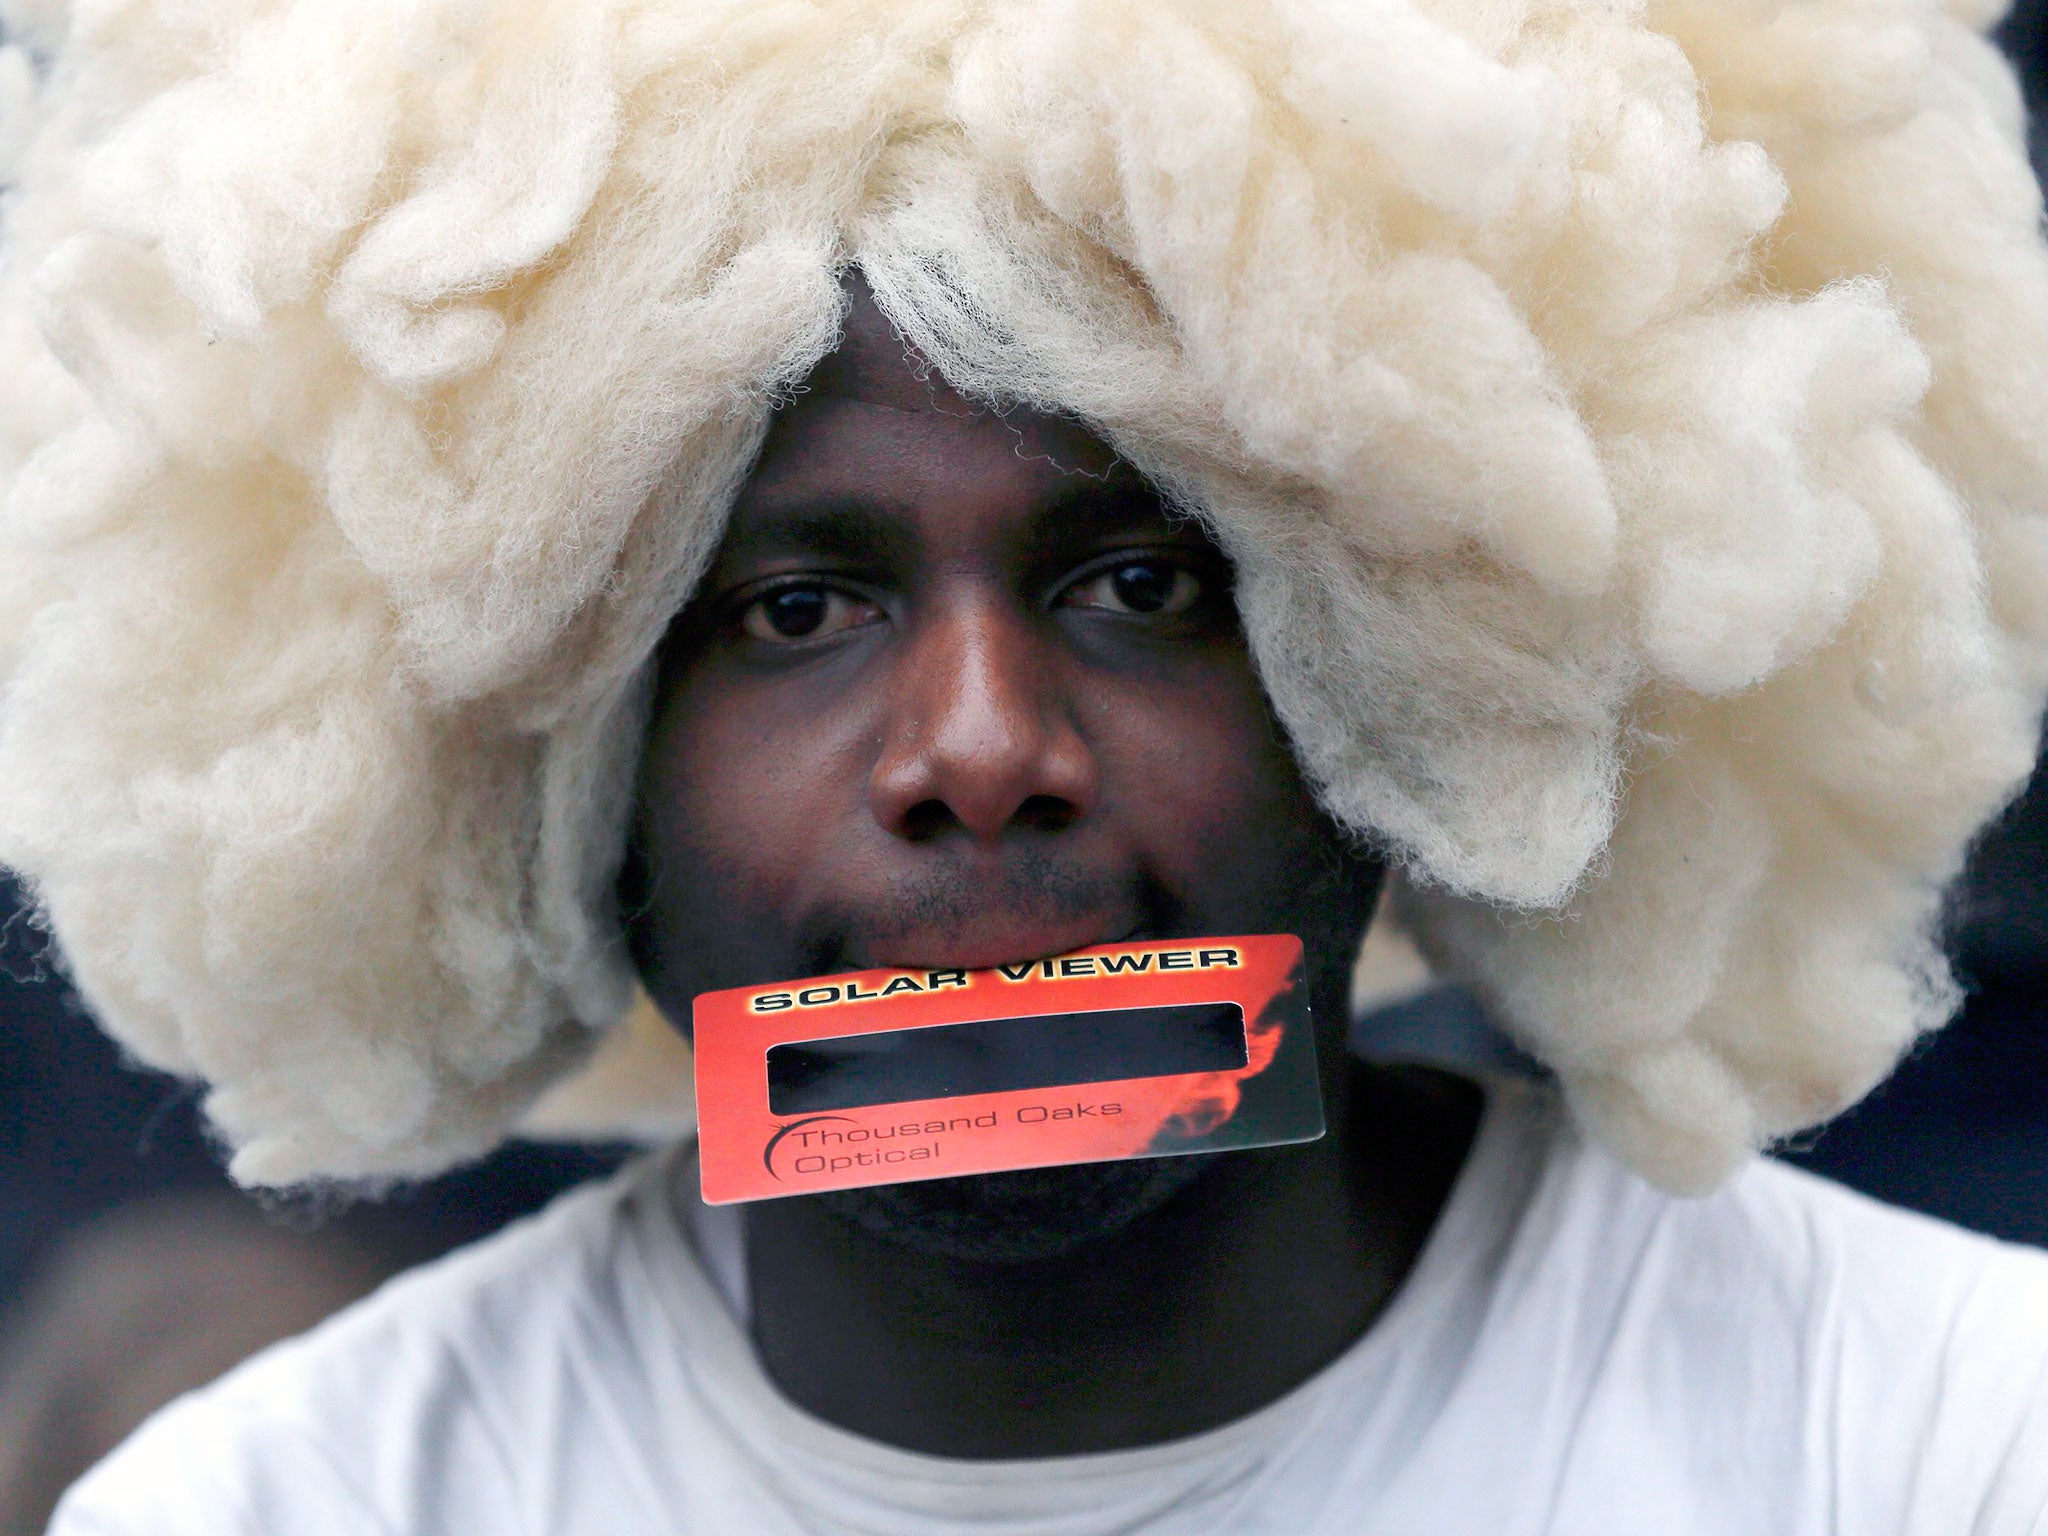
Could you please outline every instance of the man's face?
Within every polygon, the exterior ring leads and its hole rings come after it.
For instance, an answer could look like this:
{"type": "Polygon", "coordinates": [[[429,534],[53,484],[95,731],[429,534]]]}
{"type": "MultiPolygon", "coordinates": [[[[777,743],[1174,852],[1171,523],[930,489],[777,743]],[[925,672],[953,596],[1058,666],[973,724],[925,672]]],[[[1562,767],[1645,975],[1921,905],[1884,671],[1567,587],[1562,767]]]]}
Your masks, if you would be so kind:
{"type": "Polygon", "coordinates": [[[1233,610],[1229,566],[1196,523],[1172,515],[1143,479],[1077,425],[1017,409],[1002,415],[958,397],[912,355],[863,293],[856,301],[843,346],[778,415],[701,591],[665,639],[634,840],[641,873],[629,916],[635,955],[652,996],[679,1023],[700,991],[855,969],[987,967],[1130,938],[1297,932],[1309,947],[1317,1012],[1341,1027],[1342,981],[1377,885],[1377,865],[1347,851],[1309,796],[1263,697],[1233,610]]]}

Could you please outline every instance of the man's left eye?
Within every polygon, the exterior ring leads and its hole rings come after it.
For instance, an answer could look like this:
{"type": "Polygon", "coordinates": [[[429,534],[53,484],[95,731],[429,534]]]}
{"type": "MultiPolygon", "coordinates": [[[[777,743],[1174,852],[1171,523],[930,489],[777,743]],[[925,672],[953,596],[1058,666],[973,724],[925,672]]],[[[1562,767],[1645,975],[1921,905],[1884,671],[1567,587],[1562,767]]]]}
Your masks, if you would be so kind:
{"type": "Polygon", "coordinates": [[[1063,600],[1068,605],[1146,616],[1174,616],[1191,608],[1203,593],[1201,580],[1188,569],[1164,560],[1135,560],[1105,571],[1071,588],[1063,600]]]}

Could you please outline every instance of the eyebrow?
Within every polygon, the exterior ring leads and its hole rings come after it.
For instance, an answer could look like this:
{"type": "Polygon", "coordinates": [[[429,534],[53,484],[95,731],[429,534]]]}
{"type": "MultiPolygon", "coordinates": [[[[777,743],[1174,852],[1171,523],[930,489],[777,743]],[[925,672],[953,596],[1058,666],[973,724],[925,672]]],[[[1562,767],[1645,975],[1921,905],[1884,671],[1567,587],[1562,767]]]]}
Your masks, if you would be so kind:
{"type": "MultiPolygon", "coordinates": [[[[739,567],[779,556],[822,557],[855,569],[915,564],[921,552],[920,536],[913,510],[868,493],[849,492],[758,504],[729,536],[718,557],[718,567],[739,567]]],[[[1081,478],[1058,489],[1035,508],[1021,530],[1032,567],[1055,566],[1086,555],[1090,544],[1106,544],[1131,533],[1180,533],[1190,528],[1205,547],[1210,541],[1200,523],[1181,514],[1140,472],[1121,461],[1103,475],[1081,478]]]]}
{"type": "Polygon", "coordinates": [[[798,501],[759,510],[732,536],[720,558],[742,561],[788,551],[827,555],[854,565],[899,558],[914,552],[915,539],[908,513],[870,495],[846,494],[798,501]]]}
{"type": "Polygon", "coordinates": [[[1188,527],[1193,520],[1177,511],[1169,499],[1142,474],[1121,460],[1105,475],[1062,488],[1037,509],[1032,520],[1032,534],[1036,543],[1046,547],[1057,541],[1076,544],[1096,537],[1113,536],[1147,526],[1173,532],[1188,527]]]}

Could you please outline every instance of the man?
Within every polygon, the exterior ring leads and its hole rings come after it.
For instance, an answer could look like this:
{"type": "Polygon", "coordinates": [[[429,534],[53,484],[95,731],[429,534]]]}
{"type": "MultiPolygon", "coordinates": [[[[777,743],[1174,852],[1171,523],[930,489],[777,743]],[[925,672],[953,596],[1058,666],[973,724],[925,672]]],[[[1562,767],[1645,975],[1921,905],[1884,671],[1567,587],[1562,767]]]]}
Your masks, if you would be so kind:
{"type": "Polygon", "coordinates": [[[242,1178],[283,1183],[426,1168],[488,1142],[640,980],[675,1019],[704,990],[869,965],[978,968],[1121,938],[1292,931],[1306,943],[1331,1133],[1306,1147],[924,1183],[714,1211],[694,1199],[686,1147],[377,1298],[162,1415],[73,1492],[58,1530],[2032,1531],[2048,1513],[2048,1285],[2042,1260],[1881,1211],[1744,1155],[1854,1097],[1951,998],[1929,939],[1940,877],[2027,765],[2040,676],[2037,482],[2048,285],[2009,87],[1977,37],[1931,13],[1606,8],[843,5],[369,8],[154,12],[72,18],[26,155],[15,231],[51,339],[20,350],[55,392],[9,502],[25,559],[0,757],[8,856],[30,871],[95,1006],[141,1050],[207,1077],[242,1178]],[[1342,980],[1391,855],[1428,940],[1554,1068],[1563,1096],[1342,1062],[1342,980]]]}
{"type": "Polygon", "coordinates": [[[1348,968],[1377,892],[1379,868],[1318,813],[1266,708],[1229,600],[1229,565],[1191,519],[1173,516],[1139,477],[1078,427],[1031,413],[981,411],[912,365],[878,310],[859,302],[842,346],[780,417],[697,599],[667,640],[641,803],[649,881],[636,928],[641,973],[671,1018],[686,1018],[696,993],[775,978],[879,967],[995,967],[1132,937],[1294,932],[1312,955],[1334,1134],[1303,1151],[1131,1162],[884,1188],[759,1207],[746,1221],[753,1324],[765,1365],[797,1403],[882,1439],[951,1456],[1055,1455],[1177,1438],[1258,1408],[1340,1352],[1380,1308],[1412,1260],[1461,1159],[1477,1108],[1469,1088],[1391,1078],[1354,1084],[1341,1056],[1348,968]]]}

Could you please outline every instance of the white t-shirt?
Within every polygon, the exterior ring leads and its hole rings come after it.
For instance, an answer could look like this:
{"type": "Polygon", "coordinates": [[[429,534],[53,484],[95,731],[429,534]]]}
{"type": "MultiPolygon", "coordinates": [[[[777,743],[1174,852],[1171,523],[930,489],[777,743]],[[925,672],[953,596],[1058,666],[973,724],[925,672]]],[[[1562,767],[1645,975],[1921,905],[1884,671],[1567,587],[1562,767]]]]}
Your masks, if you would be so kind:
{"type": "Polygon", "coordinates": [[[1225,1428],[1149,1449],[1050,1460],[977,1462],[913,1455],[828,1426],[785,1401],[763,1375],[678,1216],[677,1156],[654,1157],[478,1247],[396,1281],[362,1304],[166,1409],[72,1491],[54,1522],[56,1536],[747,1536],[1000,1532],[1004,1536],[1355,1536],[1522,1536],[1526,1533],[2001,1536],[2048,1533],[2048,1258],[1888,1209],[1784,1167],[1761,1162],[1700,1202],[1664,1197],[1579,1137],[1540,1089],[1497,1085],[1468,1163],[1415,1270],[1387,1312],[1347,1353],[1282,1400],[1225,1428]]]}

